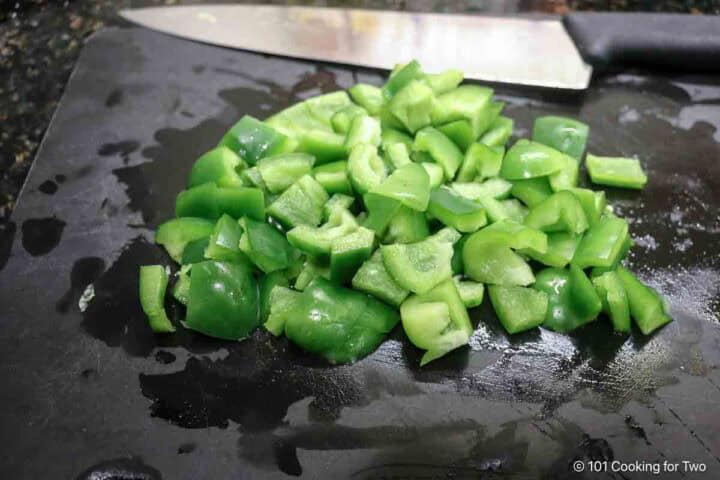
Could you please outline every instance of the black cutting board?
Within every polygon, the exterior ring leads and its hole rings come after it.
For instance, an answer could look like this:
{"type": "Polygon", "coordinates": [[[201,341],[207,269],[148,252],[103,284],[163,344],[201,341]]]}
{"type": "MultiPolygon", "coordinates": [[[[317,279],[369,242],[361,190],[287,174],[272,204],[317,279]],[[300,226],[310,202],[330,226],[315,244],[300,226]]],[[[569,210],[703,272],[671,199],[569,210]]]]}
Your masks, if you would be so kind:
{"type": "Polygon", "coordinates": [[[358,81],[380,84],[382,77],[375,72],[284,59],[196,44],[140,29],[105,30],[89,40],[44,141],[13,216],[15,234],[0,243],[0,469],[2,478],[23,479],[211,479],[280,478],[295,474],[308,478],[649,478],[647,473],[587,474],[572,473],[572,461],[701,462],[707,471],[687,478],[720,477],[720,333],[717,320],[720,309],[720,79],[623,73],[596,79],[588,93],[572,96],[498,88],[520,137],[528,134],[534,116],[553,112],[578,117],[591,125],[590,152],[608,155],[637,155],[648,170],[650,184],[641,193],[609,190],[610,203],[630,220],[637,246],[630,257],[631,268],[666,295],[675,321],[651,337],[614,335],[604,318],[569,336],[540,330],[508,338],[486,304],[472,314],[479,326],[470,346],[419,369],[419,354],[397,329],[376,353],[354,365],[332,367],[261,331],[242,343],[220,342],[186,332],[163,338],[152,336],[140,311],[136,294],[138,265],[169,261],[152,242],[152,229],[172,215],[174,196],[182,188],[192,160],[215,144],[225,129],[245,113],[261,118],[307,96],[345,88],[358,81]]]}

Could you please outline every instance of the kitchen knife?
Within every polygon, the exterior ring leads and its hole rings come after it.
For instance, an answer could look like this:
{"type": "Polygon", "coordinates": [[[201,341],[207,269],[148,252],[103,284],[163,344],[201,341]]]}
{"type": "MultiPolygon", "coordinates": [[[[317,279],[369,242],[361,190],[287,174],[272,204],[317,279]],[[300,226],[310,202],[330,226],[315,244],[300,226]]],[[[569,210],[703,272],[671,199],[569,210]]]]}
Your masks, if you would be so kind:
{"type": "Polygon", "coordinates": [[[720,17],[673,14],[617,13],[571,13],[561,21],[556,18],[495,17],[428,13],[412,13],[374,10],[246,5],[193,5],[122,10],[121,15],[128,20],[155,30],[212,44],[285,56],[387,69],[415,58],[430,72],[459,67],[469,79],[566,89],[584,89],[589,85],[592,69],[624,64],[701,71],[720,71],[720,17]]]}

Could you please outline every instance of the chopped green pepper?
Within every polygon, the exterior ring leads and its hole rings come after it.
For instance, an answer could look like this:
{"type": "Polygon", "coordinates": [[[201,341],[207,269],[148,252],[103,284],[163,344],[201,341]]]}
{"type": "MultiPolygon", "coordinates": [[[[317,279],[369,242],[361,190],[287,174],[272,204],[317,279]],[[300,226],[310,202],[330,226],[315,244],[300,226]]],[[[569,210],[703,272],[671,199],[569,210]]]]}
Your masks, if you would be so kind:
{"type": "Polygon", "coordinates": [[[423,82],[418,80],[413,80],[400,90],[390,101],[388,105],[388,109],[393,115],[408,131],[413,133],[431,124],[431,113],[434,98],[432,89],[423,82]]]}
{"type": "Polygon", "coordinates": [[[446,178],[452,179],[463,161],[463,154],[451,140],[438,130],[432,127],[425,127],[416,134],[414,145],[415,150],[429,153],[435,163],[439,164],[443,168],[446,178]]]}
{"type": "Polygon", "coordinates": [[[530,248],[526,249],[521,252],[535,260],[548,266],[562,268],[568,265],[572,259],[581,240],[579,235],[566,232],[554,232],[547,234],[547,248],[545,252],[539,252],[530,248]]]}
{"type": "Polygon", "coordinates": [[[619,267],[617,272],[624,287],[627,295],[629,305],[630,313],[636,324],[644,335],[648,335],[657,329],[673,320],[668,313],[666,304],[657,292],[653,289],[645,285],[630,272],[623,267],[619,267]]]}
{"type": "Polygon", "coordinates": [[[487,223],[486,213],[484,208],[478,203],[463,197],[448,187],[443,186],[431,192],[427,211],[444,224],[465,233],[470,232],[474,232],[487,223]]]}
{"type": "Polygon", "coordinates": [[[423,240],[429,236],[429,228],[426,216],[423,212],[416,211],[402,205],[389,222],[386,234],[383,239],[383,243],[413,243],[423,240]]]}
{"type": "Polygon", "coordinates": [[[417,164],[410,163],[397,169],[391,174],[379,185],[371,190],[373,193],[397,200],[404,205],[416,211],[424,211],[428,208],[428,204],[430,196],[430,179],[424,168],[417,164]]]}
{"type": "MultiPolygon", "coordinates": [[[[185,270],[181,269],[178,273],[178,275],[172,291],[172,296],[179,302],[184,305],[187,305],[189,295],[190,279],[189,274],[189,270],[185,270]]],[[[188,268],[188,266],[183,268],[188,268]]]]}
{"type": "Polygon", "coordinates": [[[515,180],[512,182],[512,187],[510,193],[531,208],[540,203],[554,193],[550,187],[547,177],[537,177],[524,180],[515,180]]]}
{"type": "Polygon", "coordinates": [[[387,176],[387,168],[377,152],[377,148],[371,145],[365,144],[359,144],[351,150],[347,166],[348,174],[354,190],[360,194],[364,194],[381,184],[387,176]]]}
{"type": "Polygon", "coordinates": [[[301,271],[295,280],[294,288],[301,291],[305,290],[310,283],[317,278],[321,277],[330,280],[330,270],[328,265],[320,263],[316,259],[308,258],[304,263],[301,271]]]}
{"type": "Polygon", "coordinates": [[[514,122],[511,118],[500,116],[492,122],[485,133],[480,137],[479,142],[492,147],[504,146],[512,134],[514,126],[514,122]]]}
{"type": "Polygon", "coordinates": [[[345,145],[345,136],[337,133],[321,130],[308,130],[299,135],[297,150],[314,156],[316,160],[316,165],[319,165],[339,160],[347,156],[347,149],[345,145]]]}
{"type": "Polygon", "coordinates": [[[330,254],[330,279],[334,282],[340,284],[349,283],[363,262],[369,258],[372,253],[375,235],[373,231],[363,227],[358,227],[355,231],[339,238],[333,241],[330,254]]]}
{"type": "Polygon", "coordinates": [[[273,193],[280,193],[284,191],[303,176],[310,173],[312,169],[315,159],[311,155],[300,153],[289,153],[263,158],[257,162],[257,168],[267,189],[273,193]]]}
{"type": "Polygon", "coordinates": [[[289,286],[289,281],[284,271],[274,271],[270,273],[263,275],[259,281],[258,287],[259,289],[259,299],[260,317],[263,322],[266,322],[270,313],[272,303],[271,299],[272,291],[276,286],[287,287],[289,286]]]}
{"type": "Polygon", "coordinates": [[[606,203],[606,196],[604,191],[594,191],[583,188],[570,188],[569,191],[574,194],[579,201],[586,215],[590,227],[596,224],[605,211],[606,203]]]}
{"type": "Polygon", "coordinates": [[[381,145],[383,150],[387,151],[389,146],[397,143],[401,143],[405,145],[408,151],[412,148],[413,142],[413,138],[401,131],[393,128],[388,128],[382,125],[381,138],[381,145]]]}
{"type": "Polygon", "coordinates": [[[157,230],[155,237],[155,242],[161,245],[165,248],[172,259],[180,264],[183,252],[189,242],[199,239],[209,237],[213,231],[215,223],[204,218],[184,217],[169,220],[160,225],[157,230]]]}
{"type": "Polygon", "coordinates": [[[300,305],[302,297],[300,292],[276,284],[269,293],[269,308],[267,318],[264,324],[265,329],[276,336],[280,336],[284,331],[287,320],[297,312],[300,305]]]}
{"type": "Polygon", "coordinates": [[[545,313],[548,308],[548,298],[545,293],[528,287],[516,286],[488,285],[488,291],[493,308],[500,322],[508,333],[515,334],[540,326],[545,321],[545,313]]]}
{"type": "Polygon", "coordinates": [[[580,242],[571,262],[581,268],[594,267],[613,267],[619,263],[629,235],[627,222],[613,215],[606,215],[587,231],[580,242]]]}
{"type": "Polygon", "coordinates": [[[237,340],[247,337],[260,323],[259,312],[258,289],[249,264],[222,262],[208,260],[193,265],[190,280],[190,287],[185,325],[189,328],[209,336],[231,340],[237,340]]]}
{"type": "Polygon", "coordinates": [[[473,137],[478,138],[494,120],[499,112],[493,106],[491,100],[493,93],[492,89],[475,85],[462,85],[455,89],[438,96],[433,106],[432,113],[432,125],[440,125],[459,120],[468,120],[473,128],[473,137]]]}
{"type": "Polygon", "coordinates": [[[452,278],[451,260],[453,255],[452,243],[438,240],[432,236],[422,241],[408,244],[394,244],[381,247],[385,267],[396,282],[402,287],[415,293],[426,293],[443,281],[452,278]]]}
{"type": "Polygon", "coordinates": [[[624,286],[620,277],[616,271],[598,272],[593,271],[592,282],[602,302],[603,310],[609,317],[616,331],[629,333],[631,328],[629,304],[626,292],[624,286]]]}
{"type": "Polygon", "coordinates": [[[204,253],[204,256],[209,259],[231,262],[243,262],[247,260],[244,253],[239,249],[239,245],[242,234],[242,229],[236,220],[227,215],[223,215],[217,222],[204,253]]]}
{"type": "Polygon", "coordinates": [[[583,325],[596,319],[602,308],[602,302],[593,285],[582,270],[574,265],[568,269],[547,268],[538,273],[533,288],[548,295],[548,306],[544,324],[547,328],[559,332],[569,332],[583,325]]]}
{"type": "Polygon", "coordinates": [[[395,306],[399,306],[403,302],[410,292],[402,287],[394,280],[385,267],[380,250],[376,250],[369,259],[363,263],[352,279],[352,284],[353,288],[368,293],[385,302],[395,306]]]}
{"type": "Polygon", "coordinates": [[[245,218],[241,220],[244,231],[239,242],[239,247],[256,266],[266,274],[288,268],[297,255],[283,234],[270,224],[255,221],[249,218],[245,218]]]}
{"type": "Polygon", "coordinates": [[[468,148],[472,145],[476,138],[474,134],[472,126],[468,120],[457,120],[455,121],[438,126],[437,129],[440,131],[455,143],[461,151],[466,152],[468,148]]]}
{"type": "Polygon", "coordinates": [[[313,169],[312,174],[316,181],[329,193],[339,193],[352,195],[353,191],[347,171],[348,161],[338,161],[319,166],[313,169]]]}
{"type": "Polygon", "coordinates": [[[613,157],[602,157],[593,155],[588,153],[586,157],[586,166],[592,182],[596,184],[635,189],[642,189],[647,182],[647,177],[638,160],[633,158],[613,157]]]}
{"type": "Polygon", "coordinates": [[[206,183],[183,191],[177,196],[175,213],[177,217],[197,217],[215,220],[226,214],[234,218],[240,218],[244,216],[249,216],[258,220],[265,220],[265,202],[262,190],[255,188],[247,188],[243,187],[233,188],[218,187],[213,183],[206,183]]]}
{"type": "Polygon", "coordinates": [[[190,173],[188,185],[190,187],[197,186],[209,182],[215,182],[218,186],[227,187],[238,187],[243,185],[239,173],[246,165],[242,159],[234,152],[225,146],[220,146],[211,150],[200,157],[194,163],[190,173]]]}
{"type": "Polygon", "coordinates": [[[299,225],[295,227],[287,233],[287,239],[291,245],[311,255],[318,256],[328,256],[331,252],[333,242],[338,239],[355,231],[359,227],[353,215],[345,209],[337,208],[331,212],[327,222],[319,227],[314,227],[306,225],[299,225]]]}
{"type": "Polygon", "coordinates": [[[152,330],[157,333],[170,333],[176,330],[168,318],[165,311],[164,304],[164,299],[168,280],[168,276],[164,266],[160,265],[140,266],[139,285],[139,295],[142,308],[148,318],[149,324],[152,330]]]}
{"type": "Polygon", "coordinates": [[[397,169],[409,164],[413,162],[410,158],[407,146],[403,143],[398,142],[388,145],[385,149],[386,159],[389,161],[393,168],[397,169]]]}
{"type": "Polygon", "coordinates": [[[512,187],[511,183],[501,178],[491,178],[481,183],[473,182],[455,182],[450,185],[451,188],[461,195],[472,200],[477,200],[488,197],[498,199],[503,199],[508,197],[512,187]]]}
{"type": "Polygon", "coordinates": [[[434,74],[425,74],[424,78],[435,94],[438,95],[453,90],[462,82],[464,75],[462,71],[454,69],[449,69],[443,72],[434,74]]]}
{"type": "Polygon", "coordinates": [[[305,350],[323,356],[332,364],[353,362],[372,352],[382,341],[385,336],[399,322],[399,316],[394,309],[368,295],[334,285],[322,278],[317,278],[304,290],[294,313],[288,316],[285,323],[285,333],[288,338],[305,350]]]}
{"type": "Polygon", "coordinates": [[[305,225],[316,226],[322,221],[323,206],[329,198],[326,192],[320,184],[309,175],[305,175],[283,192],[268,208],[268,213],[287,227],[291,227],[299,225],[305,225]]]}
{"type": "Polygon", "coordinates": [[[457,182],[469,182],[475,180],[482,180],[489,177],[496,177],[500,171],[504,154],[504,147],[489,147],[481,143],[473,143],[467,150],[457,177],[457,182]]]}
{"type": "Polygon", "coordinates": [[[188,265],[202,261],[206,259],[204,255],[209,243],[210,237],[204,237],[188,242],[184,249],[183,248],[181,263],[183,265],[188,265]]]}
{"type": "Polygon", "coordinates": [[[578,182],[579,168],[578,162],[573,158],[567,155],[563,155],[562,157],[564,165],[560,170],[548,176],[550,188],[555,192],[570,189],[576,187],[578,182]]]}
{"type": "Polygon", "coordinates": [[[564,231],[577,234],[583,233],[588,227],[588,222],[582,206],[574,195],[567,191],[561,191],[552,195],[531,208],[525,220],[525,224],[533,228],[547,232],[553,232],[564,231]]]}
{"type": "Polygon", "coordinates": [[[429,177],[430,181],[430,185],[431,189],[437,188],[441,186],[444,180],[444,172],[443,168],[439,165],[435,163],[428,162],[424,162],[419,165],[424,168],[429,177]]]}
{"type": "Polygon", "coordinates": [[[555,116],[543,116],[535,119],[532,132],[532,140],[544,144],[568,155],[579,161],[582,157],[586,145],[589,132],[589,127],[585,124],[579,121],[565,117],[555,116]]]}
{"type": "Polygon", "coordinates": [[[290,139],[267,124],[248,115],[244,115],[223,137],[220,144],[226,146],[236,153],[250,165],[254,165],[262,157],[289,152],[294,148],[290,139]]]}
{"type": "Polygon", "coordinates": [[[385,197],[385,196],[370,192],[364,195],[363,199],[368,215],[366,221],[362,225],[376,232],[377,236],[382,236],[392,219],[397,213],[401,209],[402,205],[399,201],[385,197]]]}
{"type": "Polygon", "coordinates": [[[348,91],[352,100],[363,108],[371,115],[378,115],[384,103],[383,91],[378,87],[367,84],[359,83],[348,89],[348,91]]]}
{"type": "Polygon", "coordinates": [[[545,176],[555,173],[566,167],[565,158],[564,154],[554,149],[539,143],[521,139],[516,142],[507,152],[503,160],[500,175],[507,180],[520,180],[545,176]]]}
{"type": "Polygon", "coordinates": [[[387,99],[391,99],[409,84],[413,81],[424,77],[421,66],[416,60],[412,60],[412,61],[394,70],[381,90],[382,94],[387,99]]]}
{"type": "Polygon", "coordinates": [[[479,306],[482,302],[484,295],[484,284],[467,280],[463,280],[461,276],[458,275],[453,277],[453,280],[464,305],[467,308],[473,308],[479,306]]]}
{"type": "Polygon", "coordinates": [[[452,279],[447,279],[424,294],[410,296],[401,306],[401,317],[404,330],[411,342],[419,348],[427,350],[421,359],[420,366],[424,365],[467,343],[469,338],[473,331],[467,311],[452,279]]]}
{"type": "Polygon", "coordinates": [[[353,119],[356,115],[364,115],[368,114],[368,111],[360,106],[353,104],[351,104],[337,111],[331,118],[331,124],[334,131],[341,134],[347,134],[353,119]]]}
{"type": "Polygon", "coordinates": [[[379,146],[381,142],[381,129],[380,122],[376,119],[367,115],[356,115],[352,121],[345,140],[345,148],[349,151],[358,144],[365,144],[379,146]]]}

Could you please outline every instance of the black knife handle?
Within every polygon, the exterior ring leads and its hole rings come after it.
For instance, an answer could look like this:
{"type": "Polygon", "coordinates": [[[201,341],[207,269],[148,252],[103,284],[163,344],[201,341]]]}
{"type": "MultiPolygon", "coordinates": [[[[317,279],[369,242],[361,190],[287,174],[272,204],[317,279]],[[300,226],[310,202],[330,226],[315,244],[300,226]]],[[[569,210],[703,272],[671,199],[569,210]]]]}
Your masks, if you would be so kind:
{"type": "Polygon", "coordinates": [[[578,12],[566,15],[563,20],[565,26],[585,61],[599,69],[623,66],[635,66],[701,72],[720,72],[720,16],[679,14],[578,12]]]}

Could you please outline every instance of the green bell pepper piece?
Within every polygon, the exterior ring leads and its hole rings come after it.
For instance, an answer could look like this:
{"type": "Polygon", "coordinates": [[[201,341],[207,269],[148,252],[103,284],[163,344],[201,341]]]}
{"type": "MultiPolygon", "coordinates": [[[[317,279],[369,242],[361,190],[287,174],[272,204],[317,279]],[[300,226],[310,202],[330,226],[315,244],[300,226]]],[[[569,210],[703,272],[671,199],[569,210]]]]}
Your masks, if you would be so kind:
{"type": "Polygon", "coordinates": [[[487,223],[487,219],[485,210],[479,203],[465,198],[458,194],[453,190],[442,185],[441,187],[431,192],[428,207],[428,212],[444,224],[454,228],[462,232],[474,232],[487,223]]]}
{"type": "Polygon", "coordinates": [[[537,177],[524,180],[516,180],[512,181],[512,187],[510,191],[510,194],[522,201],[526,205],[531,208],[540,203],[552,195],[553,193],[550,187],[547,177],[537,177]]]}
{"type": "Polygon", "coordinates": [[[550,175],[559,171],[567,166],[564,154],[554,149],[539,143],[521,139],[516,142],[507,152],[503,160],[500,175],[507,180],[520,180],[550,175]]]}
{"type": "Polygon", "coordinates": [[[239,242],[239,248],[260,270],[267,274],[279,270],[283,270],[289,267],[297,255],[283,234],[273,226],[263,222],[259,222],[244,217],[241,221],[244,231],[239,242]]]}
{"type": "Polygon", "coordinates": [[[586,166],[592,182],[596,184],[618,187],[636,189],[642,189],[647,182],[647,177],[638,160],[633,158],[613,157],[602,157],[593,155],[588,153],[586,157],[586,166]]]}
{"type": "Polygon", "coordinates": [[[428,204],[430,196],[430,179],[424,168],[417,164],[413,163],[408,164],[399,168],[391,174],[379,185],[372,189],[373,193],[397,200],[404,205],[416,211],[424,211],[428,208],[428,204]]]}
{"type": "Polygon", "coordinates": [[[460,275],[453,276],[454,283],[463,303],[466,308],[473,308],[479,306],[482,302],[484,295],[484,285],[481,283],[462,279],[460,275]]]}
{"type": "Polygon", "coordinates": [[[452,179],[463,161],[463,154],[452,141],[438,130],[432,127],[426,127],[419,131],[415,138],[414,149],[420,152],[427,152],[432,158],[434,162],[438,164],[443,168],[446,178],[452,179]]]}
{"type": "Polygon", "coordinates": [[[398,201],[384,196],[369,192],[362,197],[368,214],[367,218],[363,225],[364,226],[374,231],[378,236],[382,236],[391,221],[403,205],[398,201]]]}
{"type": "Polygon", "coordinates": [[[413,80],[398,92],[388,103],[388,110],[401,124],[405,129],[412,133],[416,132],[422,128],[430,125],[434,97],[432,89],[423,82],[418,80],[413,80]]]}
{"type": "Polygon", "coordinates": [[[373,85],[358,83],[348,89],[348,92],[353,101],[367,111],[371,115],[378,115],[385,101],[381,88],[373,85]]]}
{"type": "Polygon", "coordinates": [[[412,163],[412,160],[410,158],[408,150],[404,143],[395,143],[387,146],[385,150],[386,158],[392,166],[393,168],[397,169],[412,163]]]}
{"type": "Polygon", "coordinates": [[[281,271],[275,271],[264,275],[260,279],[258,284],[259,292],[259,299],[260,317],[262,322],[266,322],[270,313],[272,303],[271,300],[272,291],[276,286],[285,287],[289,287],[289,281],[285,272],[281,271]]]}
{"type": "Polygon", "coordinates": [[[292,341],[305,350],[322,356],[333,364],[353,362],[375,350],[385,337],[399,321],[399,316],[394,309],[368,295],[335,285],[321,278],[316,278],[303,292],[295,313],[286,319],[285,334],[292,341]]]}
{"type": "Polygon", "coordinates": [[[328,131],[332,131],[331,120],[334,114],[346,107],[354,104],[348,94],[344,91],[337,91],[313,97],[304,101],[310,114],[322,123],[326,127],[322,130],[328,131]]]}
{"type": "Polygon", "coordinates": [[[411,295],[401,306],[401,318],[404,331],[412,343],[419,348],[427,350],[421,359],[420,366],[424,365],[467,343],[473,331],[467,311],[452,279],[447,279],[423,295],[411,295]]]}
{"type": "Polygon", "coordinates": [[[582,206],[574,195],[567,191],[560,191],[552,195],[531,208],[525,220],[525,224],[533,228],[547,232],[552,232],[565,231],[571,233],[580,234],[588,229],[588,221],[582,206]]]}
{"type": "Polygon", "coordinates": [[[495,223],[504,220],[511,218],[509,214],[505,209],[502,203],[492,197],[487,196],[478,198],[477,202],[485,211],[489,223],[495,223]]]}
{"type": "Polygon", "coordinates": [[[165,311],[164,304],[164,299],[168,280],[168,276],[164,266],[160,265],[149,265],[140,267],[139,280],[139,295],[141,306],[148,319],[151,329],[157,333],[170,333],[176,330],[168,318],[165,311]]]}
{"type": "Polygon", "coordinates": [[[416,60],[412,60],[412,61],[392,72],[385,84],[381,90],[384,98],[391,99],[409,84],[415,80],[420,79],[424,77],[421,66],[416,60]]]}
{"type": "Polygon", "coordinates": [[[462,71],[454,69],[448,69],[446,71],[434,74],[425,74],[424,78],[435,94],[438,95],[452,90],[459,86],[464,77],[464,73],[462,71]]]}
{"type": "Polygon", "coordinates": [[[477,242],[471,237],[466,241],[463,251],[463,257],[464,271],[466,275],[477,282],[502,285],[512,285],[527,286],[535,281],[532,271],[523,258],[506,246],[495,243],[483,243],[477,242]],[[483,246],[478,248],[479,244],[483,246]]]}
{"type": "Polygon", "coordinates": [[[373,249],[375,236],[373,231],[363,227],[359,227],[353,232],[339,238],[333,241],[330,254],[330,279],[334,282],[340,284],[345,284],[350,282],[357,271],[363,263],[371,256],[373,249]]]}
{"type": "Polygon", "coordinates": [[[209,243],[210,237],[204,237],[188,242],[183,250],[181,262],[182,265],[188,265],[202,261],[206,259],[204,255],[207,247],[209,243]]]}
{"type": "Polygon", "coordinates": [[[486,198],[503,199],[508,197],[512,187],[511,183],[501,178],[491,178],[481,183],[473,182],[455,182],[449,185],[451,188],[462,196],[472,200],[478,200],[482,198],[486,198]]]}
{"type": "Polygon", "coordinates": [[[219,187],[212,183],[206,183],[183,191],[177,196],[175,213],[177,217],[197,217],[215,220],[226,214],[234,218],[240,218],[244,216],[249,216],[257,220],[265,220],[265,203],[263,191],[259,189],[242,187],[234,188],[219,187]]]}
{"type": "Polygon", "coordinates": [[[334,133],[345,134],[349,131],[351,122],[356,115],[366,115],[370,112],[360,106],[353,104],[351,104],[337,111],[331,118],[331,123],[334,133]]]}
{"type": "Polygon", "coordinates": [[[504,154],[504,147],[489,147],[481,143],[472,143],[466,152],[463,161],[457,176],[457,182],[470,182],[474,180],[482,180],[489,177],[497,177],[500,171],[504,154]]]}
{"type": "MultiPolygon", "coordinates": [[[[266,119],[265,123],[280,132],[292,139],[307,131],[316,130],[333,131],[331,123],[324,120],[311,112],[308,101],[304,101],[287,108],[266,119]]],[[[295,147],[298,145],[295,140],[295,147]]]]}
{"type": "Polygon", "coordinates": [[[355,201],[354,197],[349,196],[341,193],[333,194],[323,208],[323,220],[327,221],[335,209],[339,209],[350,210],[353,205],[355,201]]]}
{"type": "Polygon", "coordinates": [[[347,169],[350,180],[354,190],[360,194],[364,194],[381,184],[387,176],[387,168],[379,155],[375,146],[364,144],[360,144],[353,148],[348,159],[347,169]]]}
{"type": "Polygon", "coordinates": [[[578,161],[581,159],[586,146],[589,130],[588,125],[576,120],[565,117],[555,116],[543,116],[535,119],[532,132],[532,140],[544,144],[568,155],[578,161]]]}
{"type": "Polygon", "coordinates": [[[577,160],[567,155],[563,155],[561,158],[563,159],[564,165],[559,171],[548,176],[549,185],[554,192],[570,189],[576,187],[578,182],[579,169],[579,165],[577,160]]]}
{"type": "Polygon", "coordinates": [[[268,214],[274,217],[286,227],[292,227],[300,225],[317,226],[322,221],[323,207],[329,198],[326,192],[320,184],[310,176],[306,175],[302,177],[281,194],[268,208],[268,214]]]}
{"type": "Polygon", "coordinates": [[[251,267],[246,263],[233,263],[208,260],[193,265],[190,280],[190,287],[185,324],[188,328],[212,337],[231,340],[237,340],[247,337],[254,329],[260,325],[258,287],[253,277],[251,267]]]}
{"type": "Polygon", "coordinates": [[[500,322],[509,334],[516,334],[539,326],[544,322],[548,305],[548,298],[545,293],[531,288],[518,286],[488,285],[488,292],[494,310],[500,322]]]}
{"type": "Polygon", "coordinates": [[[203,218],[184,217],[172,219],[161,224],[158,228],[155,235],[155,243],[162,245],[166,250],[172,259],[181,264],[182,253],[190,241],[209,237],[213,231],[215,223],[203,218]]]}
{"type": "Polygon", "coordinates": [[[579,201],[586,215],[590,228],[597,223],[605,211],[606,205],[606,196],[604,191],[594,191],[583,188],[570,188],[569,191],[574,194],[579,201]]]}
{"type": "Polygon", "coordinates": [[[182,270],[178,271],[177,278],[173,287],[172,292],[172,296],[179,302],[184,305],[187,305],[189,294],[190,281],[189,270],[180,269],[182,270]]]}
{"type": "Polygon", "coordinates": [[[381,142],[381,129],[380,122],[376,119],[367,115],[356,115],[352,121],[345,140],[345,147],[347,151],[360,144],[366,144],[379,146],[381,142]]]}
{"type": "Polygon", "coordinates": [[[215,182],[218,186],[227,187],[238,187],[242,186],[242,181],[239,174],[246,166],[245,162],[234,152],[225,146],[220,146],[211,150],[204,154],[195,161],[191,170],[189,178],[188,186],[192,187],[211,182],[215,182]]]}
{"type": "Polygon", "coordinates": [[[239,249],[239,245],[242,234],[242,229],[236,220],[227,215],[223,215],[217,222],[213,232],[209,239],[208,245],[204,253],[204,257],[214,260],[233,262],[243,262],[248,261],[244,253],[239,249]]]}
{"type": "Polygon", "coordinates": [[[443,184],[444,178],[444,172],[443,168],[439,165],[435,163],[428,162],[424,162],[419,164],[420,166],[424,168],[429,177],[430,181],[430,186],[432,190],[439,187],[443,184]]]}
{"type": "Polygon", "coordinates": [[[569,332],[596,319],[602,308],[602,302],[591,282],[580,268],[571,265],[570,269],[547,268],[538,273],[533,288],[548,295],[548,305],[544,324],[547,328],[559,332],[569,332]]]}
{"type": "Polygon", "coordinates": [[[627,295],[624,286],[620,277],[616,271],[598,272],[593,271],[592,277],[592,282],[602,302],[603,307],[603,311],[610,319],[616,331],[621,332],[629,333],[631,329],[630,313],[627,295]]]}
{"type": "Polygon", "coordinates": [[[491,147],[495,147],[504,146],[512,134],[514,126],[514,121],[510,118],[502,116],[498,116],[489,126],[486,132],[480,136],[479,142],[491,147]]]}
{"type": "Polygon", "coordinates": [[[265,191],[267,188],[258,168],[255,166],[243,170],[240,175],[241,180],[244,186],[255,188],[265,191]]]}
{"type": "Polygon", "coordinates": [[[331,253],[333,242],[338,239],[355,231],[359,227],[354,217],[347,209],[335,208],[330,214],[327,222],[319,227],[313,227],[306,225],[299,225],[290,230],[287,234],[287,239],[291,245],[298,249],[311,255],[325,257],[331,253]]]}
{"type": "Polygon", "coordinates": [[[489,88],[475,85],[462,85],[455,89],[438,96],[433,106],[432,113],[432,124],[436,126],[463,119],[469,121],[473,130],[473,138],[477,139],[488,127],[492,123],[499,113],[496,107],[492,105],[493,90],[489,88]]]}
{"type": "Polygon", "coordinates": [[[394,280],[385,267],[380,250],[376,250],[369,259],[362,264],[352,279],[352,288],[368,293],[381,300],[396,307],[400,305],[410,293],[408,290],[402,287],[394,280]]]}
{"type": "Polygon", "coordinates": [[[338,161],[319,166],[313,169],[312,174],[316,181],[329,193],[340,193],[350,195],[353,193],[352,187],[348,176],[347,169],[348,161],[338,161]]]}
{"type": "Polygon", "coordinates": [[[472,126],[468,120],[458,120],[438,126],[437,129],[455,143],[462,152],[466,152],[468,148],[472,145],[475,140],[475,138],[472,126]]]}
{"type": "Polygon", "coordinates": [[[628,225],[626,221],[613,215],[606,215],[597,222],[594,226],[590,227],[580,242],[571,262],[581,268],[596,267],[604,267],[611,268],[618,264],[622,259],[621,255],[629,237],[628,225]]]}
{"type": "Polygon", "coordinates": [[[320,165],[342,159],[347,156],[347,149],[345,146],[345,136],[337,133],[321,130],[310,130],[302,133],[298,136],[298,141],[297,150],[314,156],[316,160],[315,164],[320,165]]]}
{"type": "Polygon", "coordinates": [[[645,285],[630,272],[623,267],[619,267],[617,272],[624,287],[627,295],[629,305],[630,313],[636,324],[644,335],[648,335],[662,326],[672,321],[668,313],[666,304],[657,292],[653,289],[645,285]]]}
{"type": "Polygon", "coordinates": [[[328,265],[311,258],[308,258],[304,263],[301,271],[295,280],[294,287],[297,290],[301,291],[305,290],[310,283],[317,278],[321,277],[330,280],[330,270],[328,265]]]}
{"type": "Polygon", "coordinates": [[[531,248],[539,252],[543,252],[547,251],[548,239],[546,234],[541,231],[508,219],[493,223],[471,236],[475,238],[474,242],[478,242],[479,245],[483,243],[494,243],[506,246],[513,249],[526,249],[531,248]]]}
{"type": "Polygon", "coordinates": [[[413,143],[413,138],[401,131],[393,128],[389,128],[382,124],[381,137],[381,145],[384,151],[387,151],[389,146],[397,143],[401,143],[405,145],[408,151],[410,151],[412,147],[413,143]]]}
{"type": "Polygon", "coordinates": [[[559,268],[563,268],[568,265],[571,261],[581,240],[581,236],[565,232],[547,233],[547,247],[546,251],[541,253],[530,248],[520,251],[524,254],[535,260],[548,266],[559,268]]]}
{"type": "Polygon", "coordinates": [[[280,193],[284,191],[303,176],[310,173],[314,164],[315,159],[310,155],[302,153],[290,153],[263,158],[257,162],[257,168],[268,191],[275,193],[280,193]]]}
{"type": "Polygon", "coordinates": [[[408,244],[394,244],[381,247],[385,267],[396,282],[402,287],[412,292],[421,294],[426,293],[445,280],[451,279],[452,274],[451,261],[453,254],[452,242],[438,240],[432,236],[422,241],[408,244]]]}
{"type": "Polygon", "coordinates": [[[469,237],[469,235],[464,235],[453,244],[453,256],[451,262],[451,268],[454,275],[456,275],[464,273],[464,267],[463,263],[462,254],[463,248],[465,243],[469,237]]]}
{"type": "Polygon", "coordinates": [[[235,152],[246,162],[250,165],[255,165],[258,160],[263,157],[292,151],[293,145],[289,138],[265,123],[249,115],[245,115],[224,135],[220,143],[235,152]]]}
{"type": "Polygon", "coordinates": [[[506,214],[508,218],[518,223],[523,223],[529,211],[527,207],[518,200],[513,198],[514,199],[507,199],[499,201],[500,204],[503,210],[506,214]]]}
{"type": "Polygon", "coordinates": [[[388,225],[387,231],[383,240],[384,243],[413,243],[423,240],[429,236],[429,228],[426,216],[423,212],[416,211],[402,205],[394,216],[393,216],[388,225]]]}
{"type": "Polygon", "coordinates": [[[301,304],[301,293],[283,286],[277,285],[270,291],[269,298],[269,308],[265,323],[263,325],[266,330],[276,336],[280,336],[284,331],[287,320],[296,313],[301,304]]]}

